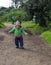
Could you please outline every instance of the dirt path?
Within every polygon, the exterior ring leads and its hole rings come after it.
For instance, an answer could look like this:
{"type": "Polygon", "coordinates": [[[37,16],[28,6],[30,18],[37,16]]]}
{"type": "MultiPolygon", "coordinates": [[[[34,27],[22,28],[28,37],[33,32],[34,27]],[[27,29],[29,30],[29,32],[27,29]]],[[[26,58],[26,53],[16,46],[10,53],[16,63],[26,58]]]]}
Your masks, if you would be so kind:
{"type": "Polygon", "coordinates": [[[3,29],[0,29],[0,65],[51,65],[51,45],[50,47],[47,43],[46,45],[46,42],[43,40],[44,39],[39,36],[34,34],[33,36],[24,36],[24,43],[25,49],[16,49],[15,46],[14,42],[14,38],[12,34],[7,34],[7,32],[6,32],[8,29],[8,27],[13,27],[11,25],[9,26],[8,24],[7,28],[3,29]]]}

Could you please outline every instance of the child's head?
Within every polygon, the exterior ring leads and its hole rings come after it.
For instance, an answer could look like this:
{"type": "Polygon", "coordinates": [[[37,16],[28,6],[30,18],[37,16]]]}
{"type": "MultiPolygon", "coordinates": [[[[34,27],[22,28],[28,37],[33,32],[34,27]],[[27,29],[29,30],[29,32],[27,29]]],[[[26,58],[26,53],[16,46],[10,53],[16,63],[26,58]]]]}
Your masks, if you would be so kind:
{"type": "Polygon", "coordinates": [[[19,28],[20,28],[21,25],[18,19],[16,22],[16,27],[19,28]]]}

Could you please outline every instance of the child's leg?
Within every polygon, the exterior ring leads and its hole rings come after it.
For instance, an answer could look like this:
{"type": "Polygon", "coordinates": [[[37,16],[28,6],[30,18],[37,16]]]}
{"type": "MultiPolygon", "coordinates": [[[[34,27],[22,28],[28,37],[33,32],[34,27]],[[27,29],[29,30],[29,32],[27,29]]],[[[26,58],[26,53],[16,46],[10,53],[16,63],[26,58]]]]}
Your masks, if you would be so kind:
{"type": "Polygon", "coordinates": [[[15,37],[15,44],[18,49],[19,47],[19,45],[18,38],[15,37]]]}
{"type": "Polygon", "coordinates": [[[19,39],[21,49],[22,48],[24,48],[23,39],[23,37],[20,37],[19,39]]]}

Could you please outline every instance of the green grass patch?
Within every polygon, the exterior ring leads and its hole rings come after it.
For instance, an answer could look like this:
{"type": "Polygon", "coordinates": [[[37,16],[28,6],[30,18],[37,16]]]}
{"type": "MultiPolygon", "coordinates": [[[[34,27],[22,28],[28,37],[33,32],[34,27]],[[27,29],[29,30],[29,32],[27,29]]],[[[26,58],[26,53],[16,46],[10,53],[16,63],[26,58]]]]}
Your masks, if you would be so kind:
{"type": "Polygon", "coordinates": [[[42,35],[49,45],[50,43],[51,45],[51,31],[46,31],[42,33],[42,35]]]}
{"type": "Polygon", "coordinates": [[[0,22],[0,28],[5,28],[5,25],[4,24],[0,22]]]}
{"type": "Polygon", "coordinates": [[[31,21],[25,21],[22,23],[22,27],[23,26],[27,28],[33,28],[35,24],[31,21]]]}
{"type": "Polygon", "coordinates": [[[5,26],[7,24],[12,24],[12,22],[4,22],[5,26]]]}
{"type": "Polygon", "coordinates": [[[37,31],[41,32],[41,33],[45,30],[47,29],[40,26],[38,25],[40,24],[36,24],[32,21],[24,21],[22,24],[22,26],[26,28],[31,30],[32,32],[37,31]]]}

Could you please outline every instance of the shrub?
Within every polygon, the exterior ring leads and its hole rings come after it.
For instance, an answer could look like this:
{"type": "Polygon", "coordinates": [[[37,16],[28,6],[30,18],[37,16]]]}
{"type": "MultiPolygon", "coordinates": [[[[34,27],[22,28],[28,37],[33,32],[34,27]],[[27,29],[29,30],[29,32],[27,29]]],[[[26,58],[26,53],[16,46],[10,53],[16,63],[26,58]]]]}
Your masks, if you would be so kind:
{"type": "Polygon", "coordinates": [[[11,9],[10,12],[6,12],[2,17],[0,20],[1,21],[11,21],[11,17],[14,16],[15,18],[15,22],[17,19],[24,20],[28,20],[28,16],[26,12],[22,10],[16,9],[11,9]]]}
{"type": "Polygon", "coordinates": [[[0,28],[4,28],[6,26],[4,24],[0,22],[0,28]]]}
{"type": "Polygon", "coordinates": [[[47,42],[47,43],[51,44],[51,31],[46,31],[42,33],[42,35],[47,42]]]}

